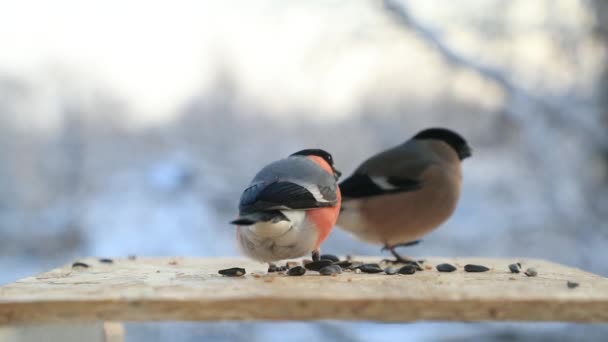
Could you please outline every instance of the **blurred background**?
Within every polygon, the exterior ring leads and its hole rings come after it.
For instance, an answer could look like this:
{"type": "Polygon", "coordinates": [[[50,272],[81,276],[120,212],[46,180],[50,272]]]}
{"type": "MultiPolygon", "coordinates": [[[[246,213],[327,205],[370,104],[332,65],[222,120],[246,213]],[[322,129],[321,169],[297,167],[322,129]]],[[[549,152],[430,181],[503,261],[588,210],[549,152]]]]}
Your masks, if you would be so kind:
{"type": "MultiPolygon", "coordinates": [[[[0,285],[69,262],[79,256],[239,256],[229,220],[235,217],[239,195],[260,166],[303,148],[319,147],[332,151],[338,167],[348,175],[365,157],[402,142],[428,126],[445,126],[462,133],[474,148],[474,156],[464,162],[464,190],[457,212],[443,227],[426,237],[423,243],[408,250],[410,255],[540,257],[608,276],[608,1],[590,0],[330,1],[151,1],[0,0],[0,285]]],[[[385,324],[329,322],[291,323],[129,324],[129,340],[284,340],[286,330],[294,341],[327,340],[354,341],[395,339],[464,341],[473,338],[507,340],[602,339],[608,332],[607,326],[556,324],[469,324],[447,323],[385,324]]],[[[358,242],[342,231],[333,233],[324,249],[336,254],[382,255],[379,248],[358,242]]]]}

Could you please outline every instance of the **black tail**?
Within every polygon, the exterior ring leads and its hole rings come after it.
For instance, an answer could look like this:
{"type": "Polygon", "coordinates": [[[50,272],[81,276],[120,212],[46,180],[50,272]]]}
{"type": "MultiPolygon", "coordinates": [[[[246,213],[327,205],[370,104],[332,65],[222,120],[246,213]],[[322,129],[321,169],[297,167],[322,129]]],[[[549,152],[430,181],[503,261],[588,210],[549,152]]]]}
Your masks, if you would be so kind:
{"type": "Polygon", "coordinates": [[[268,211],[260,212],[244,215],[230,222],[230,224],[242,226],[250,226],[255,224],[258,222],[266,222],[270,221],[277,222],[285,220],[289,220],[281,211],[277,210],[268,211]]]}
{"type": "Polygon", "coordinates": [[[253,225],[257,222],[255,220],[247,218],[240,218],[230,222],[230,224],[235,225],[244,226],[248,226],[253,225]]]}

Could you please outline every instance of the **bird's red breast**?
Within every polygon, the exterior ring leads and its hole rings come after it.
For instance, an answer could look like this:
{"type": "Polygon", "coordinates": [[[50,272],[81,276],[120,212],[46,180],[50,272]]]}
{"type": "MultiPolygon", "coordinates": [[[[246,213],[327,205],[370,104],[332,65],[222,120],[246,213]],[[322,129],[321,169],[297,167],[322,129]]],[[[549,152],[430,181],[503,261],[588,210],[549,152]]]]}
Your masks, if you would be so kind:
{"type": "MultiPolygon", "coordinates": [[[[319,232],[316,248],[318,249],[321,244],[326,240],[337,221],[340,212],[341,202],[342,201],[341,194],[339,187],[337,185],[336,189],[336,193],[338,201],[336,205],[332,207],[327,207],[318,209],[308,210],[307,215],[308,219],[315,224],[319,232]]],[[[314,156],[306,156],[316,163],[333,176],[334,172],[333,168],[322,157],[314,156]]]]}

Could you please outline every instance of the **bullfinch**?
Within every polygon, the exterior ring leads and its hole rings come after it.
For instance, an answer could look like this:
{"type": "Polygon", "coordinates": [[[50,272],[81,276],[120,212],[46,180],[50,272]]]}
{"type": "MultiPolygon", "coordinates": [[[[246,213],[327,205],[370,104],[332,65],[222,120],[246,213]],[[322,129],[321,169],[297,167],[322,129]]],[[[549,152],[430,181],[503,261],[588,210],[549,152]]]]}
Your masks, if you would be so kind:
{"type": "Polygon", "coordinates": [[[342,209],[337,225],[364,241],[382,245],[396,258],[395,262],[412,262],[409,258],[402,257],[395,251],[396,247],[413,245],[417,243],[421,237],[444,223],[455,211],[460,196],[462,175],[461,162],[472,155],[471,146],[458,134],[445,128],[430,128],[417,133],[414,137],[402,144],[378,154],[363,162],[350,177],[344,180],[340,185],[343,198],[342,209]]]}
{"type": "Polygon", "coordinates": [[[268,263],[273,267],[275,261],[296,258],[311,254],[314,261],[319,260],[320,246],[329,235],[337,220],[341,204],[341,195],[337,182],[341,173],[335,168],[332,156],[326,151],[319,149],[307,149],[295,153],[286,158],[271,163],[258,172],[242,194],[239,205],[239,217],[230,223],[237,226],[237,240],[244,254],[255,260],[268,263]]]}

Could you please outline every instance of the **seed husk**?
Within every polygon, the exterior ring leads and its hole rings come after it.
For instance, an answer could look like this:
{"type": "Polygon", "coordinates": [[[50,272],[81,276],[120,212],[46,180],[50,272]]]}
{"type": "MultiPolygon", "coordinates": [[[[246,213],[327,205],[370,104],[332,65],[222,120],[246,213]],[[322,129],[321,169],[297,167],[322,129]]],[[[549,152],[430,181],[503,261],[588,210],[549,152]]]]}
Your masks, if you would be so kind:
{"type": "Polygon", "coordinates": [[[286,263],[286,267],[289,269],[299,266],[299,263],[295,262],[291,261],[293,262],[288,262],[286,263]]]}
{"type": "Polygon", "coordinates": [[[319,270],[319,273],[322,275],[336,275],[343,272],[340,266],[332,264],[324,267],[319,270]]]}
{"type": "Polygon", "coordinates": [[[384,272],[388,275],[393,275],[397,274],[398,270],[397,268],[393,266],[390,266],[386,268],[385,267],[384,272]]]}
{"type": "Polygon", "coordinates": [[[538,273],[535,268],[528,268],[524,273],[526,276],[531,277],[535,277],[539,274],[538,273]]]}
{"type": "Polygon", "coordinates": [[[454,266],[448,263],[444,263],[436,266],[437,271],[442,272],[453,272],[457,270],[458,269],[454,266]]]}
{"type": "Polygon", "coordinates": [[[579,286],[579,283],[570,281],[567,281],[567,286],[569,289],[573,289],[579,286]]]}
{"type": "Polygon", "coordinates": [[[377,263],[358,263],[355,267],[354,263],[352,267],[355,268],[368,267],[373,266],[371,267],[381,268],[379,264],[377,263]]]}
{"type": "Polygon", "coordinates": [[[233,268],[223,269],[218,271],[218,273],[224,276],[233,277],[238,277],[242,276],[246,274],[246,272],[244,268],[234,267],[233,268]]]}
{"type": "Polygon", "coordinates": [[[519,263],[514,263],[516,264],[511,264],[508,266],[511,273],[520,273],[520,267],[521,267],[519,263]]]}
{"type": "Polygon", "coordinates": [[[331,260],[333,262],[339,262],[340,260],[337,256],[330,254],[324,254],[320,256],[320,260],[331,260]]]}
{"type": "Polygon", "coordinates": [[[105,263],[112,264],[114,261],[112,259],[108,258],[100,258],[98,261],[101,263],[105,263]]]}
{"type": "Polygon", "coordinates": [[[341,261],[335,262],[332,264],[337,265],[344,269],[346,268],[350,268],[353,264],[352,262],[347,260],[345,260],[341,261]]]}
{"type": "Polygon", "coordinates": [[[301,276],[305,274],[306,273],[306,269],[304,267],[300,266],[296,266],[294,267],[289,269],[287,273],[287,275],[292,276],[301,276]]]}
{"type": "Polygon", "coordinates": [[[351,264],[348,268],[352,270],[353,270],[365,264],[362,262],[356,261],[352,261],[351,259],[351,264]]]}
{"type": "Polygon", "coordinates": [[[317,260],[319,261],[315,261],[305,264],[304,266],[307,270],[316,271],[318,272],[319,271],[324,267],[332,265],[332,261],[328,260],[317,260]]]}
{"type": "Polygon", "coordinates": [[[408,265],[406,265],[400,268],[398,271],[399,274],[405,274],[409,275],[414,274],[417,270],[416,266],[412,264],[408,265]]]}
{"type": "Polygon", "coordinates": [[[378,264],[365,264],[355,268],[362,272],[367,273],[380,273],[384,271],[382,268],[380,268],[378,264]]]}
{"type": "Polygon", "coordinates": [[[72,264],[72,268],[81,267],[86,268],[90,267],[89,265],[83,262],[75,262],[72,264]]]}
{"type": "Polygon", "coordinates": [[[464,266],[464,270],[467,272],[485,272],[491,270],[487,267],[482,265],[468,264],[464,266]]]}

